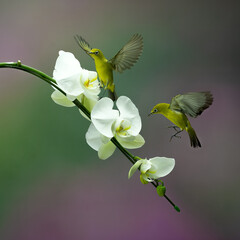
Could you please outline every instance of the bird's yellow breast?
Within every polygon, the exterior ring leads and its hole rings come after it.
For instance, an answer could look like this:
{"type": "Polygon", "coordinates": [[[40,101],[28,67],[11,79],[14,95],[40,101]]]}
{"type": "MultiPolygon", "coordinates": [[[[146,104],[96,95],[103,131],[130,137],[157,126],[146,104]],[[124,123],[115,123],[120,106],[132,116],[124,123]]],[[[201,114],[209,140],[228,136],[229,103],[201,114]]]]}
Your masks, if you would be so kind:
{"type": "Polygon", "coordinates": [[[105,86],[111,85],[113,81],[113,74],[112,67],[108,62],[105,58],[105,60],[101,59],[95,59],[95,62],[96,70],[98,74],[100,81],[102,81],[105,86]]]}
{"type": "Polygon", "coordinates": [[[164,103],[163,102],[159,112],[160,113],[166,117],[168,119],[182,130],[185,130],[188,126],[189,122],[185,114],[182,113],[177,111],[174,111],[169,108],[170,104],[164,103]]]}

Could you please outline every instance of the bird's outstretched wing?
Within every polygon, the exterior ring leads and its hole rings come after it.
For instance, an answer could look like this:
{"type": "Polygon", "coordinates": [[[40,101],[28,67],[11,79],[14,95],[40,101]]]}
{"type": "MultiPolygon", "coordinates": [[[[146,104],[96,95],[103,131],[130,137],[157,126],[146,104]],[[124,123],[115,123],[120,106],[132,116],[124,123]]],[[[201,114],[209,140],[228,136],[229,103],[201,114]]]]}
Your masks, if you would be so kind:
{"type": "Polygon", "coordinates": [[[75,35],[74,37],[78,45],[88,54],[89,51],[91,51],[91,48],[87,41],[85,39],[78,35],[75,35]]]}
{"type": "Polygon", "coordinates": [[[195,118],[199,115],[212,104],[213,100],[213,98],[212,94],[208,91],[209,92],[191,92],[181,95],[180,94],[172,98],[172,100],[170,105],[170,109],[172,110],[179,111],[190,116],[195,118]]]}
{"type": "Polygon", "coordinates": [[[109,61],[112,65],[113,69],[117,71],[118,72],[122,72],[126,69],[130,69],[137,61],[142,52],[143,48],[143,37],[139,34],[134,34],[131,39],[127,42],[119,52],[110,60],[109,61]]]}

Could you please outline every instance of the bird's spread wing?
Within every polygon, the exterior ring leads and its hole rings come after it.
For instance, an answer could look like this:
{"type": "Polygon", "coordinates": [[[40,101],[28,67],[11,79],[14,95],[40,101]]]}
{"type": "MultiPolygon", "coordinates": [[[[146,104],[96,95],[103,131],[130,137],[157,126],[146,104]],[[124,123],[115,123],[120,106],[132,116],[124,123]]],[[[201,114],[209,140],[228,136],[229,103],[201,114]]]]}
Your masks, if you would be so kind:
{"type": "Polygon", "coordinates": [[[171,104],[170,105],[170,109],[177,111],[179,111],[192,117],[196,117],[199,115],[212,104],[213,100],[213,95],[209,92],[192,92],[181,95],[180,94],[172,98],[171,104]]]}
{"type": "Polygon", "coordinates": [[[126,69],[130,69],[137,61],[142,52],[143,48],[143,37],[139,34],[134,34],[132,37],[114,57],[109,61],[112,65],[113,69],[117,71],[117,72],[121,72],[125,70],[126,69]]]}
{"type": "Polygon", "coordinates": [[[91,48],[87,41],[85,39],[78,35],[75,35],[74,37],[78,45],[87,53],[92,50],[91,49],[91,48]]]}

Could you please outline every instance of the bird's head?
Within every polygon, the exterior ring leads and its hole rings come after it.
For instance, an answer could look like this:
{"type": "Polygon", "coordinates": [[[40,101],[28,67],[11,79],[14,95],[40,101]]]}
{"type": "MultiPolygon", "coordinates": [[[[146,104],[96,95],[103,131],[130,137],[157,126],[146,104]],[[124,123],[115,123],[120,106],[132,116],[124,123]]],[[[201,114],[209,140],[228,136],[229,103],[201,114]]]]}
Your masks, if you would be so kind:
{"type": "Polygon", "coordinates": [[[103,59],[104,57],[104,56],[101,50],[93,48],[94,49],[92,49],[87,53],[94,59],[103,59]]]}
{"type": "Polygon", "coordinates": [[[161,104],[157,104],[157,106],[156,104],[148,115],[149,116],[153,114],[161,113],[161,104]]]}

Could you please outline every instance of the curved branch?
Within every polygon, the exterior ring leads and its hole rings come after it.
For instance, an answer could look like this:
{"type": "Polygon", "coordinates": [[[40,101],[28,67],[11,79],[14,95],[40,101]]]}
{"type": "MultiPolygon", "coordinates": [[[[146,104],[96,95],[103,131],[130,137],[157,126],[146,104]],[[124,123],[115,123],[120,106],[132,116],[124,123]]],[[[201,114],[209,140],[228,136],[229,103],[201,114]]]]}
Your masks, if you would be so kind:
{"type": "MultiPolygon", "coordinates": [[[[9,68],[21,70],[27,72],[40,78],[52,86],[66,96],[66,94],[62,89],[58,87],[55,80],[46,74],[38,70],[33,68],[26,65],[23,65],[20,60],[17,62],[6,62],[0,63],[0,68],[9,68]]],[[[138,157],[133,155],[129,152],[119,143],[115,137],[114,136],[111,140],[116,147],[127,157],[129,161],[133,164],[139,159],[141,159],[138,157]]],[[[89,111],[76,99],[72,102],[88,117],[90,121],[91,119],[91,115],[89,111]]],[[[180,210],[164,193],[164,196],[169,203],[173,206],[176,211],[180,212],[180,210]]],[[[158,185],[156,183],[152,182],[152,185],[156,188],[158,185]]]]}

